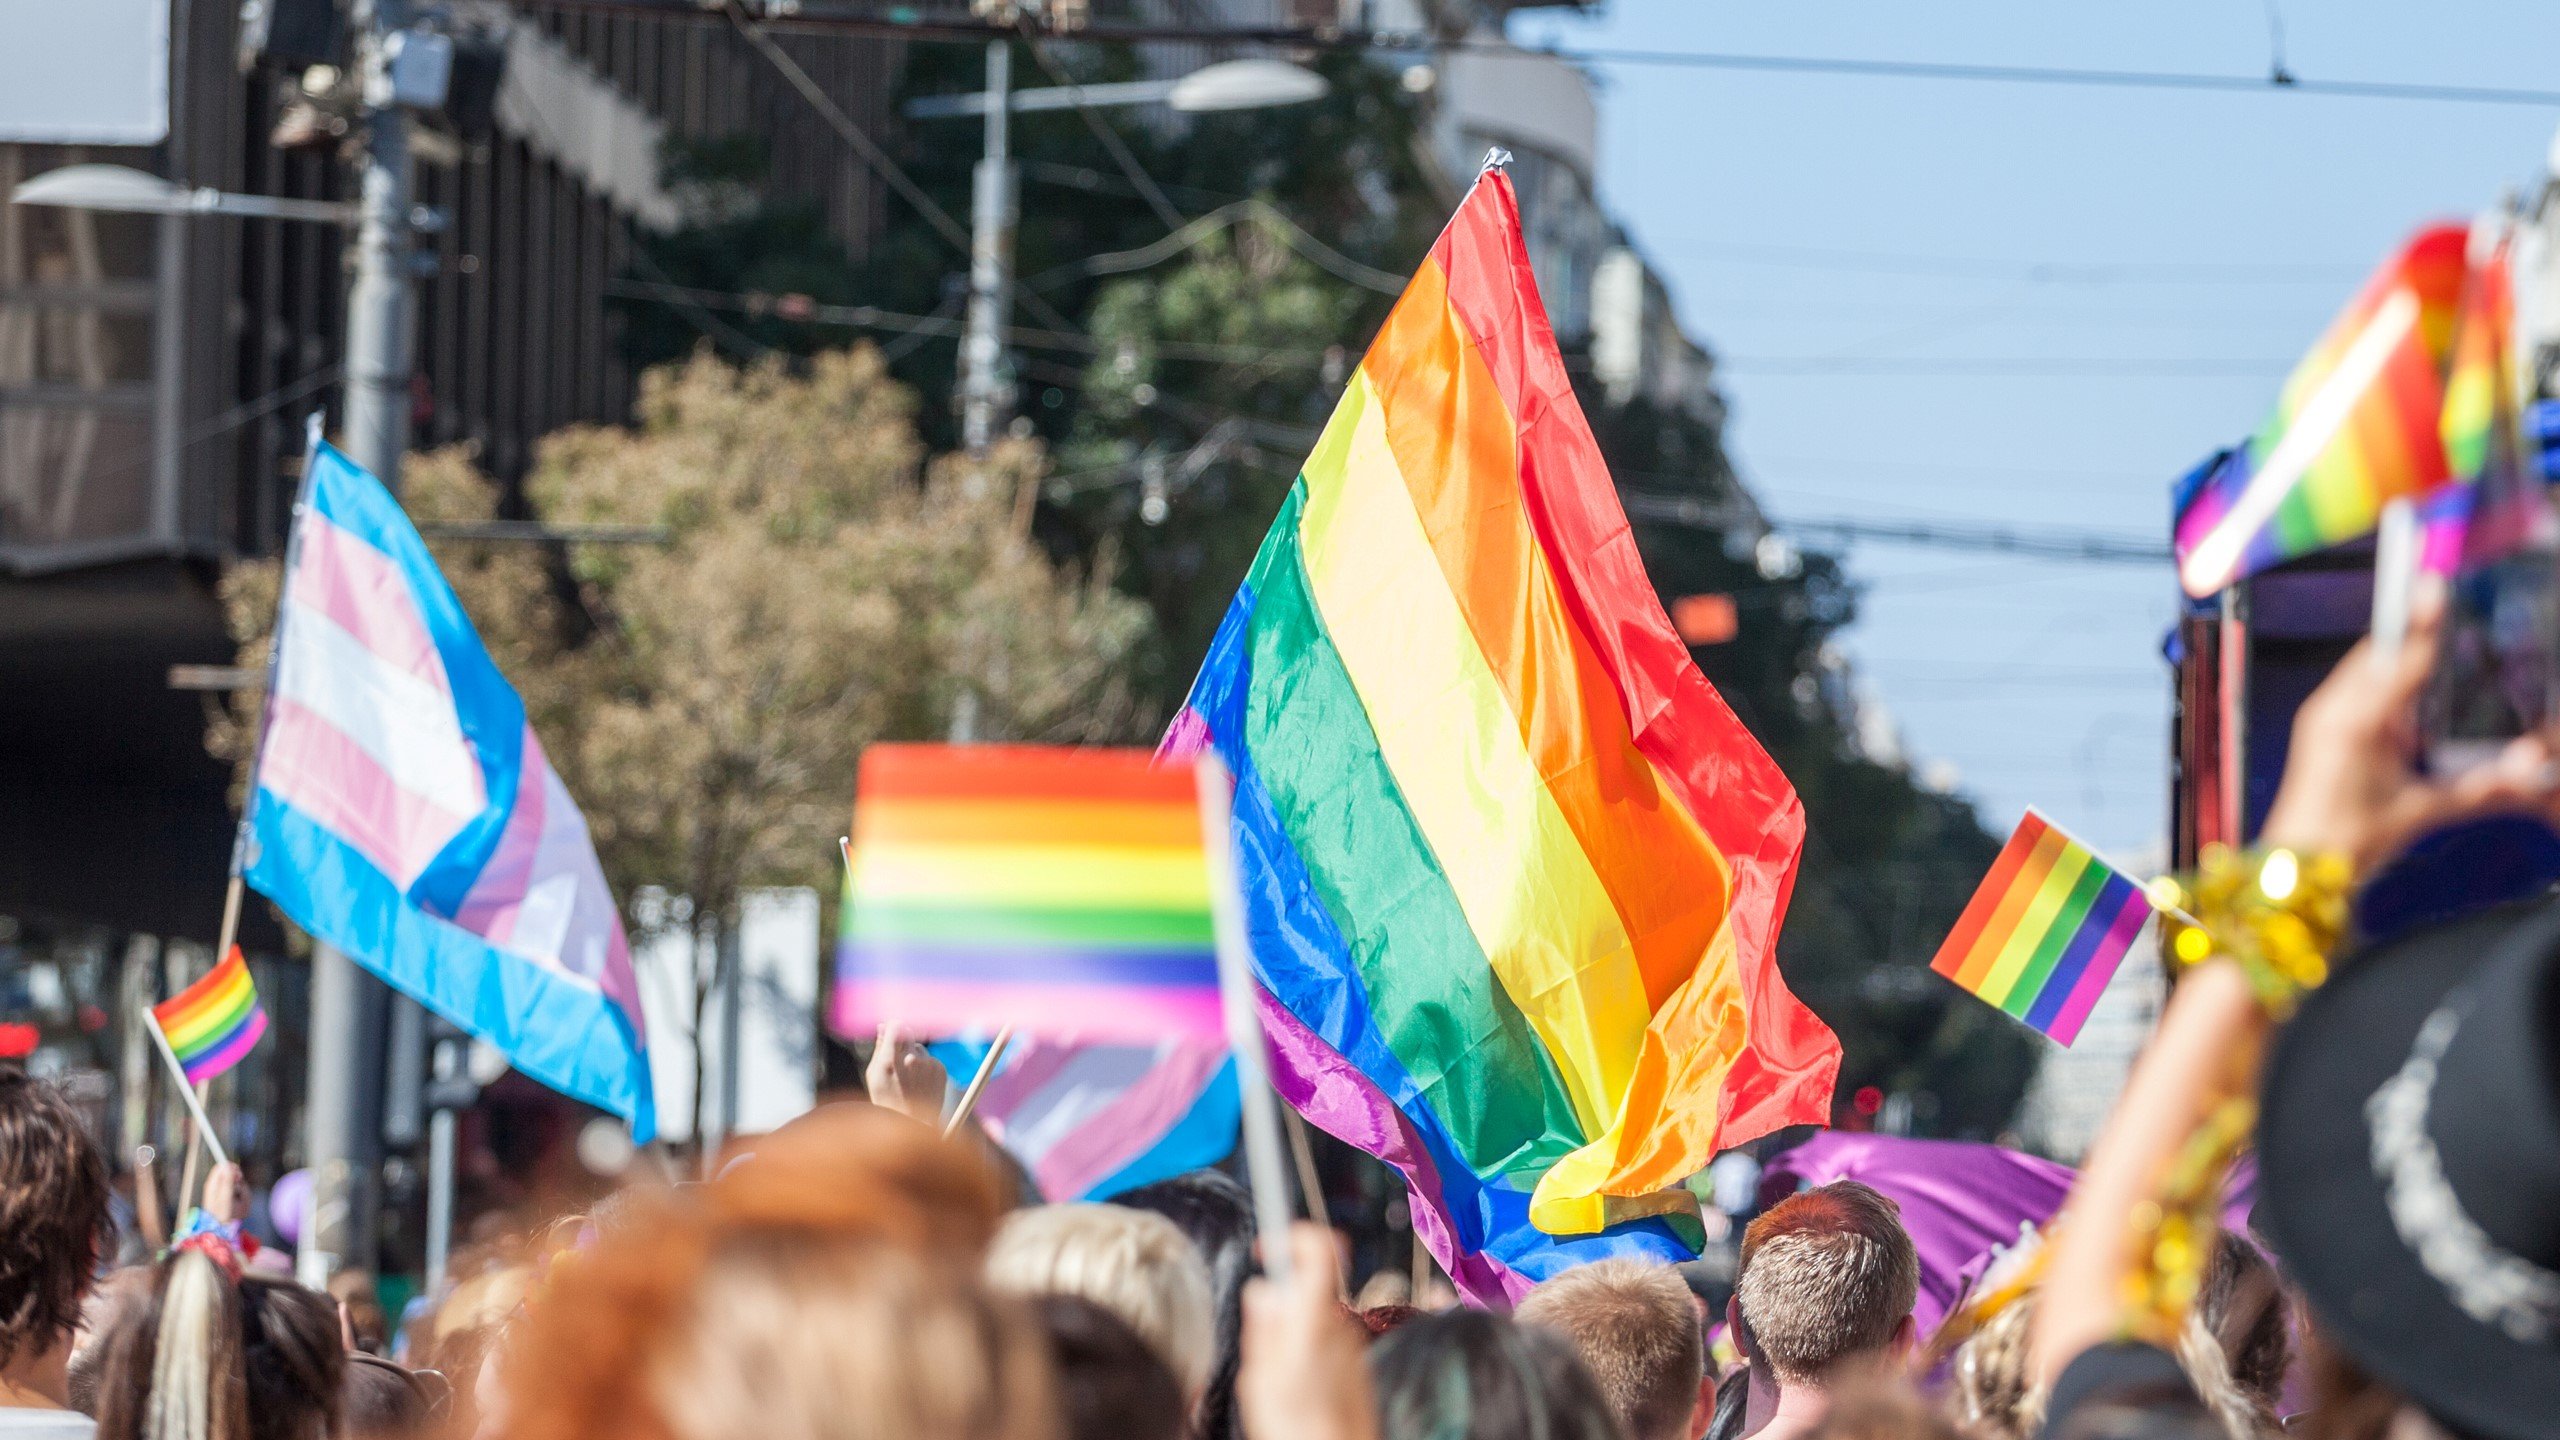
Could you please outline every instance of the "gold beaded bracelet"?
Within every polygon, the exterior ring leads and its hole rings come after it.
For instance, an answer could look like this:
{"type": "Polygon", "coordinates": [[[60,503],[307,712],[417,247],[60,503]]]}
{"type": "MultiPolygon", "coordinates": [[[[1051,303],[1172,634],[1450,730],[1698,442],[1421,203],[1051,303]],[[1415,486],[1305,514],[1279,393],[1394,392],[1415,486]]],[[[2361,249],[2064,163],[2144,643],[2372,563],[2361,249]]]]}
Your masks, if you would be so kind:
{"type": "Polygon", "coordinates": [[[2197,872],[2186,878],[2154,881],[2150,897],[2162,913],[2166,955],[2182,970],[2218,957],[2238,964],[2272,1018],[2288,1019],[2302,994],[2328,978],[2329,958],[2347,933],[2353,872],[2345,857],[2331,853],[2304,856],[2286,848],[2240,852],[2219,844],[2205,848],[2197,872]]]}

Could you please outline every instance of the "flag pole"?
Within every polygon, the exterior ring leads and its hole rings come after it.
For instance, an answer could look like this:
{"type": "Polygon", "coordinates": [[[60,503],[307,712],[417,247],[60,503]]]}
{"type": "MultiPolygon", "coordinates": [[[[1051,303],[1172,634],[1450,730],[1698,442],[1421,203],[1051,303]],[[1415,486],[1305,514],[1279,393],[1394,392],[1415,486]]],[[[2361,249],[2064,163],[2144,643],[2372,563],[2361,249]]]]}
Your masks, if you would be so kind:
{"type": "MultiPolygon", "coordinates": [[[[189,1111],[197,1132],[211,1151],[217,1164],[229,1164],[230,1158],[216,1135],[193,1085],[189,1081],[156,1017],[146,1010],[144,1019],[157,1048],[178,1083],[179,1089],[189,1111]]],[[[186,1200],[182,1192],[180,1198],[181,1214],[186,1200]]]]}
{"type": "MultiPolygon", "coordinates": [[[[2140,872],[2122,864],[2062,826],[2035,806],[2029,805],[2026,812],[2065,840],[2080,847],[2106,868],[2129,879],[2134,879],[2140,872]]],[[[2147,882],[2136,880],[2137,888],[2141,890],[2147,903],[2154,911],[2168,914],[2190,927],[2211,934],[2209,928],[2182,908],[2162,904],[2147,882]]]]}
{"type": "Polygon", "coordinates": [[[994,1074],[1014,1035],[1015,1026],[1007,1025],[999,1029],[953,1111],[945,1122],[942,1134],[947,1138],[957,1133],[968,1121],[983,1091],[994,1074]]]}
{"type": "Polygon", "coordinates": [[[1305,1121],[1294,1109],[1282,1110],[1304,1205],[1309,1220],[1319,1224],[1330,1223],[1323,1198],[1321,1183],[1305,1121]]]}
{"type": "Polygon", "coordinates": [[[1266,1039],[1255,1008],[1249,946],[1237,874],[1231,821],[1232,783],[1227,767],[1213,749],[1198,757],[1196,773],[1206,851],[1218,973],[1227,1032],[1236,1067],[1248,1170],[1254,1198],[1263,1269],[1273,1280],[1289,1280],[1289,1229],[1292,1219],[1278,1114],[1278,1100],[1268,1078],[1266,1039]]]}

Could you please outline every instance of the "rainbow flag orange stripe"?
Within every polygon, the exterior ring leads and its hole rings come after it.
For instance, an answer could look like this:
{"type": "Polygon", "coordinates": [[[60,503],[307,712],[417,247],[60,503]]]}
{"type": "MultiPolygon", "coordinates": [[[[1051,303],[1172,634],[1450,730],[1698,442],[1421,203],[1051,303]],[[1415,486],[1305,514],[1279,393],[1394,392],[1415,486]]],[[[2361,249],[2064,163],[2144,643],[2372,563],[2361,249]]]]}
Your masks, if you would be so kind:
{"type": "Polygon", "coordinates": [[[229,1070],[240,1061],[266,1032],[267,1020],[241,950],[235,944],[213,969],[174,997],[152,1008],[152,1015],[190,1084],[201,1084],[229,1070]]]}
{"type": "Polygon", "coordinates": [[[2031,810],[2012,836],[1933,961],[1932,968],[1962,988],[2068,1047],[2152,911],[2143,888],[2031,810]]]}

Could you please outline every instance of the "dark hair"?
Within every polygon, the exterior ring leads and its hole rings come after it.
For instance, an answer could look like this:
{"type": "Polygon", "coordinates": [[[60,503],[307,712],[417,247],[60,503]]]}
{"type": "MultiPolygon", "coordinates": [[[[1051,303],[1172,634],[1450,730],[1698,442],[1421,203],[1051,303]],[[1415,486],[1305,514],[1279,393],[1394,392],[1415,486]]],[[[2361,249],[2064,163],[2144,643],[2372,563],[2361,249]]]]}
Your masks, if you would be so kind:
{"type": "Polygon", "coordinates": [[[284,1281],[261,1276],[235,1276],[225,1262],[190,1244],[156,1266],[150,1296],[113,1334],[99,1378],[99,1440],[138,1440],[155,1431],[154,1417],[182,1405],[202,1407],[204,1440],[319,1440],[336,1432],[345,1359],[335,1310],[329,1299],[284,1281]],[[164,1354],[205,1377],[202,1396],[158,1395],[153,1385],[164,1354]]]}
{"type": "Polygon", "coordinates": [[[1751,1375],[1750,1368],[1746,1365],[1737,1367],[1720,1381],[1716,1387],[1711,1419],[1702,1440],[1740,1440],[1747,1414],[1751,1375]]]}
{"type": "Polygon", "coordinates": [[[2195,1316],[2222,1349],[2234,1386],[2272,1420],[2282,1413],[2282,1391],[2294,1355],[2290,1309],[2275,1269],[2248,1238],[2226,1231],[2219,1233],[2216,1248],[2206,1265],[2195,1305],[2195,1316]]]}
{"type": "Polygon", "coordinates": [[[1106,1308],[1080,1296],[1049,1294],[1030,1301],[1051,1348],[1067,1440],[1178,1440],[1187,1433],[1184,1397],[1173,1371],[1135,1330],[1106,1308]]]}
{"type": "Polygon", "coordinates": [[[1625,1440],[1595,1381],[1562,1336],[1486,1311],[1460,1309],[1417,1317],[1371,1348],[1368,1360],[1377,1389],[1383,1440],[1431,1440],[1451,1434],[1489,1440],[1625,1440]]]}
{"type": "Polygon", "coordinates": [[[348,1355],[341,1392],[341,1432],[351,1440],[369,1440],[373,1437],[404,1437],[425,1435],[438,1417],[441,1377],[420,1376],[393,1362],[356,1351],[348,1355]]]}
{"type": "Polygon", "coordinates": [[[1235,1411],[1234,1392],[1240,1356],[1241,1296],[1245,1281],[1252,1276],[1255,1224],[1250,1193],[1236,1180],[1216,1170],[1197,1170],[1113,1196],[1112,1203],[1154,1212],[1170,1220],[1189,1238],[1209,1266],[1215,1319],[1215,1356],[1208,1381],[1198,1405],[1197,1434],[1205,1440],[1236,1440],[1243,1433],[1235,1411]]]}
{"type": "Polygon", "coordinates": [[[68,1401],[72,1408],[93,1417],[97,1413],[100,1375],[114,1335],[146,1306],[154,1287],[154,1270],[148,1265],[133,1265],[114,1271],[98,1282],[84,1301],[80,1335],[66,1369],[68,1401]]]}
{"type": "Polygon", "coordinates": [[[109,1177],[105,1161],[71,1105],[54,1086],[14,1069],[0,1069],[0,1366],[29,1353],[41,1354],[75,1330],[93,1271],[113,1241],[109,1177]]]}

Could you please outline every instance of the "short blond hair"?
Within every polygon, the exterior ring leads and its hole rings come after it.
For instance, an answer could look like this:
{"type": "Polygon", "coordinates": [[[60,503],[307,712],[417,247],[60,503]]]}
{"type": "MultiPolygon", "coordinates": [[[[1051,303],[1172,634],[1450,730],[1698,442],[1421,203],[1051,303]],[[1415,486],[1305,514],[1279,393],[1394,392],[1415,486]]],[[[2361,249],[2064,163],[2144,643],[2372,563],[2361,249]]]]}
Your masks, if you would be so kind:
{"type": "Polygon", "coordinates": [[[1917,1253],[1892,1200],[1858,1181],[1839,1181],[1791,1196],[1753,1221],[1746,1231],[1736,1295],[1750,1337],[1782,1383],[1820,1383],[1839,1362],[1883,1350],[1914,1307],[1918,1281],[1917,1253]]]}
{"type": "Polygon", "coordinates": [[[1215,1361],[1215,1314],[1207,1265],[1186,1235],[1162,1215],[1123,1206],[1079,1203],[1043,1206],[1012,1213],[1002,1223],[987,1258],[986,1276],[996,1290],[1022,1296],[1077,1295],[1110,1310],[1139,1334],[1168,1364],[1190,1397],[1202,1394],[1215,1361]]]}
{"type": "Polygon", "coordinates": [[[1614,1257],[1572,1269],[1535,1287],[1516,1309],[1519,1321],[1559,1331],[1573,1346],[1630,1440],[1684,1440],[1705,1373],[1703,1325],[1691,1290],[1669,1265],[1614,1257]]]}

